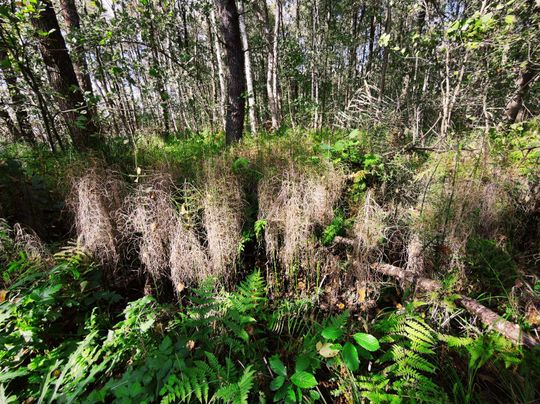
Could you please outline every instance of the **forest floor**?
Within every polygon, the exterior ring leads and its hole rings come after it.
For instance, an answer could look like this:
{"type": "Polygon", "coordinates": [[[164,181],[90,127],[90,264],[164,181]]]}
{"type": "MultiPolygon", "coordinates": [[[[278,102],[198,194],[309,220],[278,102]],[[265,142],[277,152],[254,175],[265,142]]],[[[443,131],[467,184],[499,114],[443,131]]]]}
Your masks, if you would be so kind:
{"type": "Polygon", "coordinates": [[[56,153],[15,144],[0,147],[0,239],[0,402],[316,402],[535,402],[540,400],[540,228],[539,125],[534,121],[487,134],[472,133],[449,146],[437,148],[408,147],[385,132],[287,131],[247,138],[227,148],[219,134],[190,134],[169,138],[109,139],[97,153],[56,153]]]}

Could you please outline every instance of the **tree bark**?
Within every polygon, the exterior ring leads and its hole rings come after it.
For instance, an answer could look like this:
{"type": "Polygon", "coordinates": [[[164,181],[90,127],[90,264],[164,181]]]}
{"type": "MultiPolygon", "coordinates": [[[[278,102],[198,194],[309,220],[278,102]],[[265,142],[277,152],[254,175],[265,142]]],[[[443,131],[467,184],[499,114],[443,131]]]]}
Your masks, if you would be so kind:
{"type": "Polygon", "coordinates": [[[32,144],[35,143],[35,138],[29,120],[29,116],[24,104],[25,102],[25,96],[21,93],[18,82],[17,76],[11,66],[7,51],[4,47],[0,46],[0,64],[4,79],[7,85],[11,100],[12,106],[15,111],[15,115],[17,123],[17,131],[12,133],[16,138],[20,138],[32,144]]]}
{"type": "Polygon", "coordinates": [[[229,75],[228,86],[228,100],[226,122],[226,142],[229,144],[239,140],[242,136],[245,113],[245,94],[246,90],[245,61],[241,38],[238,9],[234,0],[216,0],[217,7],[224,39],[227,57],[227,63],[229,75]]]}
{"type": "MultiPolygon", "coordinates": [[[[220,96],[219,105],[222,124],[222,129],[225,129],[226,125],[226,85],[225,74],[223,66],[222,57],[221,43],[220,43],[218,31],[217,30],[213,33],[215,53],[218,71],[218,80],[220,91],[220,96]]],[[[211,18],[212,26],[216,27],[216,20],[215,15],[213,9],[210,14],[211,18]]]]}
{"type": "Polygon", "coordinates": [[[72,54],[74,55],[73,66],[79,83],[83,91],[93,95],[93,89],[87,65],[85,52],[78,37],[79,36],[81,27],[79,14],[76,7],[75,0],[60,0],[62,14],[67,28],[70,35],[75,38],[72,54]]]}
{"type": "Polygon", "coordinates": [[[512,98],[506,107],[506,117],[509,123],[514,123],[523,107],[523,100],[527,93],[528,92],[529,84],[534,78],[537,72],[536,71],[531,63],[528,63],[526,67],[520,70],[519,76],[516,82],[516,91],[512,98]]]}
{"type": "Polygon", "coordinates": [[[45,36],[38,38],[44,62],[48,69],[52,86],[58,94],[58,102],[63,112],[74,146],[80,150],[87,148],[90,144],[91,136],[97,131],[93,121],[93,117],[84,98],[75,72],[74,67],[59,26],[55,11],[50,0],[40,0],[41,10],[40,14],[32,19],[32,24],[37,31],[49,33],[45,36]]]}
{"type": "Polygon", "coordinates": [[[255,98],[253,81],[250,50],[244,15],[243,3],[240,0],[239,7],[239,19],[243,48],[245,56],[246,83],[247,89],[248,113],[249,118],[250,130],[252,134],[256,134],[257,130],[257,125],[255,103],[255,98]]]}

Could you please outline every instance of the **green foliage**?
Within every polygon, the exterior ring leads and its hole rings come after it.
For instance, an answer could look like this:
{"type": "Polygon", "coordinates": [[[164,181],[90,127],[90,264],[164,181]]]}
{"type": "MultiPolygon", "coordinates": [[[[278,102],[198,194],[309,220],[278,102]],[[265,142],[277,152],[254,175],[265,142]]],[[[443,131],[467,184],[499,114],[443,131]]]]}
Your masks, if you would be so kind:
{"type": "Polygon", "coordinates": [[[394,402],[403,397],[408,397],[415,402],[443,402],[448,401],[445,393],[432,379],[437,370],[435,352],[437,337],[434,331],[420,318],[411,314],[393,314],[381,320],[375,325],[375,329],[384,334],[381,342],[390,346],[379,360],[379,363],[386,365],[382,372],[369,376],[362,376],[358,378],[358,385],[362,391],[362,396],[374,402],[394,402]]]}
{"type": "Polygon", "coordinates": [[[346,219],[344,215],[339,211],[334,217],[332,221],[325,229],[321,237],[321,241],[323,245],[327,246],[331,245],[336,236],[343,236],[347,230],[351,228],[352,224],[352,219],[346,219]]]}
{"type": "Polygon", "coordinates": [[[486,285],[489,285],[489,289],[500,294],[507,295],[508,291],[512,288],[516,279],[516,264],[510,255],[497,245],[496,241],[477,238],[471,238],[467,244],[467,262],[471,272],[472,278],[477,280],[481,285],[481,292],[487,292],[486,285]]]}

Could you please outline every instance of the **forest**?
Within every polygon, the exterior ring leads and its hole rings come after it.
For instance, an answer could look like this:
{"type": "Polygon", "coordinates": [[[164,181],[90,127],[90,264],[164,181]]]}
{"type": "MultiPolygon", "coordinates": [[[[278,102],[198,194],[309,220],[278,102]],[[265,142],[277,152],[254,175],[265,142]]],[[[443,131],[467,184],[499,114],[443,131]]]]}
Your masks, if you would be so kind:
{"type": "Polygon", "coordinates": [[[540,0],[0,0],[0,403],[539,403],[540,395],[540,0]]]}

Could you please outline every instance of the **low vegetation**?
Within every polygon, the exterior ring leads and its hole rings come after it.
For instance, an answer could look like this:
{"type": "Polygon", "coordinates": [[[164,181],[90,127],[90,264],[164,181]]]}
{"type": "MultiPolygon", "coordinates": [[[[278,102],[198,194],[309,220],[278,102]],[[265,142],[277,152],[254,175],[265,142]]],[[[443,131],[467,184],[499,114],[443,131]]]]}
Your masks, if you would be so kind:
{"type": "Polygon", "coordinates": [[[361,0],[4,0],[0,2],[0,403],[363,403],[540,403],[540,1],[526,0],[361,0]]]}
{"type": "MultiPolygon", "coordinates": [[[[538,234],[521,234],[525,228],[538,232],[536,177],[527,167],[538,163],[538,155],[506,153],[493,142],[475,158],[466,150],[475,147],[475,140],[443,153],[404,151],[385,156],[377,149],[364,146],[367,132],[335,133],[333,141],[318,133],[273,135],[248,138],[231,148],[204,142],[193,148],[193,139],[170,140],[171,153],[164,168],[161,157],[136,165],[112,145],[99,158],[93,154],[72,159],[25,147],[5,148],[3,168],[18,164],[17,176],[2,176],[2,180],[26,183],[33,194],[32,179],[38,177],[50,194],[69,201],[64,210],[49,213],[54,222],[74,220],[74,239],[68,246],[44,245],[32,230],[1,224],[2,256],[0,381],[5,400],[120,402],[251,402],[255,401],[390,402],[398,401],[443,402],[532,402],[538,398],[538,349],[528,349],[492,330],[458,304],[459,296],[468,295],[535,337],[539,324],[540,281],[535,273],[538,263],[538,234]],[[387,263],[441,283],[441,290],[427,291],[404,279],[398,287],[372,267],[374,263],[387,263]],[[190,171],[183,168],[186,147],[195,156],[190,171]],[[72,187],[64,187],[67,178],[74,178],[72,187]],[[104,166],[111,157],[120,164],[104,166]]],[[[507,133],[518,138],[539,130],[533,121],[524,132],[507,133]]],[[[164,148],[145,141],[149,156],[164,148]]],[[[7,207],[8,217],[23,214],[7,207]]]]}

